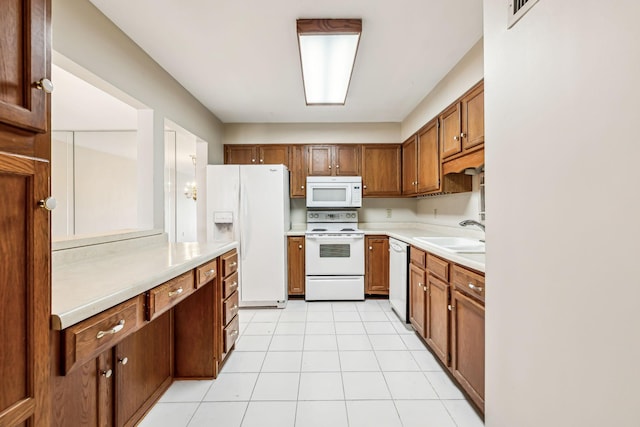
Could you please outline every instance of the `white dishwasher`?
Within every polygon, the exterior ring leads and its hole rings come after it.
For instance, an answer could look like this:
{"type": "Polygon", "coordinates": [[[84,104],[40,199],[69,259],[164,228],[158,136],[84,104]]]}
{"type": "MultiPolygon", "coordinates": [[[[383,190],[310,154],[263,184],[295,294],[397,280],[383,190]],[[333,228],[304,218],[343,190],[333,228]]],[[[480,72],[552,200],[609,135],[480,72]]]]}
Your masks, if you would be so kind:
{"type": "Polygon", "coordinates": [[[409,309],[407,296],[408,294],[408,246],[406,243],[393,238],[389,238],[389,250],[390,254],[389,259],[389,301],[392,308],[403,322],[407,323],[409,318],[408,313],[409,309]]]}

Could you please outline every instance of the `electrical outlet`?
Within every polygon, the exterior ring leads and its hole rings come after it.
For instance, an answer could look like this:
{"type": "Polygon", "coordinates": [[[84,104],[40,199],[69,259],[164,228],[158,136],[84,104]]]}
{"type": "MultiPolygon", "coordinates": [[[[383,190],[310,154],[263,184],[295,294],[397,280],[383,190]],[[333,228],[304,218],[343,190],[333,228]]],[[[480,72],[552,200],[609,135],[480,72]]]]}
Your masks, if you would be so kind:
{"type": "Polygon", "coordinates": [[[386,218],[392,218],[392,209],[386,209],[386,218]]]}

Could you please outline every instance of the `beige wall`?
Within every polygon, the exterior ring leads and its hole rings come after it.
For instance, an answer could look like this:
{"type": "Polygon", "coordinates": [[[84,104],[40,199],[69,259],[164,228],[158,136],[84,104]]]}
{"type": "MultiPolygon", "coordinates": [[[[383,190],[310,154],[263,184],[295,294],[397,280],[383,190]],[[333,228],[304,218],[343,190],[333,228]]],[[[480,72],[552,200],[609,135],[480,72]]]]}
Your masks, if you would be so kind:
{"type": "Polygon", "coordinates": [[[62,56],[83,68],[132,97],[153,111],[153,220],[153,228],[164,228],[163,190],[164,152],[163,130],[165,117],[171,120],[209,143],[209,163],[221,163],[223,158],[221,141],[222,135],[222,126],[221,122],[143,51],[87,0],[52,0],[52,15],[53,49],[62,56]]]}
{"type": "Polygon", "coordinates": [[[405,140],[425,124],[435,117],[454,101],[483,78],[484,73],[483,64],[483,41],[481,38],[455,66],[416,107],[401,123],[401,141],[405,140]]]}
{"type": "Polygon", "coordinates": [[[264,144],[279,143],[294,144],[299,143],[304,144],[319,143],[396,143],[400,142],[400,123],[238,123],[224,125],[223,144],[264,144]]]}
{"type": "Polygon", "coordinates": [[[538,2],[512,29],[506,30],[506,1],[484,0],[486,165],[488,214],[487,218],[486,377],[486,427],[573,427],[634,427],[640,425],[637,385],[640,381],[640,325],[638,263],[640,201],[638,186],[638,163],[640,148],[636,137],[640,102],[639,2],[625,1],[602,2],[575,0],[538,2]]]}

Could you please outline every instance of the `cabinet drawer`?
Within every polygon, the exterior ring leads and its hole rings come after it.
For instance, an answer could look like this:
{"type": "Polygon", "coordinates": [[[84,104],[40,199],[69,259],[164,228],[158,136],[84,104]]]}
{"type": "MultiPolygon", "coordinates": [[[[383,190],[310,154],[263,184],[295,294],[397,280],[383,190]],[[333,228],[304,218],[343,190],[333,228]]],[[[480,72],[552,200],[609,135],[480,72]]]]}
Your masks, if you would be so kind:
{"type": "Polygon", "coordinates": [[[238,273],[236,272],[230,276],[223,281],[223,299],[227,298],[235,292],[238,288],[238,273]]]}
{"type": "Polygon", "coordinates": [[[238,263],[237,250],[233,250],[221,256],[222,264],[221,270],[222,270],[223,277],[226,277],[237,271],[238,263]]]}
{"type": "Polygon", "coordinates": [[[224,330],[223,337],[224,335],[224,348],[223,353],[225,354],[229,352],[235,343],[238,337],[239,333],[239,321],[237,315],[233,320],[224,330]]]}
{"type": "Polygon", "coordinates": [[[480,274],[454,264],[453,269],[453,283],[455,288],[466,294],[476,298],[482,301],[485,299],[485,277],[480,274]]]}
{"type": "Polygon", "coordinates": [[[193,270],[190,271],[150,290],[147,294],[147,311],[146,316],[147,320],[151,320],[169,309],[192,293],[194,290],[194,277],[193,270]]]}
{"type": "Polygon", "coordinates": [[[210,281],[217,276],[217,259],[213,260],[200,266],[196,270],[196,282],[195,287],[197,288],[210,281]]]}
{"type": "Polygon", "coordinates": [[[142,313],[143,301],[142,297],[136,297],[83,321],[64,330],[64,361],[65,373],[68,373],[75,364],[82,365],[107,349],[115,345],[123,339],[141,327],[143,322],[142,313]]]}
{"type": "Polygon", "coordinates": [[[411,263],[417,266],[424,268],[426,267],[426,253],[420,249],[419,249],[415,247],[411,246],[410,251],[410,257],[411,263]]]}
{"type": "Polygon", "coordinates": [[[223,306],[223,314],[224,312],[223,324],[226,325],[229,323],[238,312],[238,292],[234,292],[228,299],[224,301],[223,306]]]}
{"type": "Polygon", "coordinates": [[[449,282],[449,264],[448,262],[430,254],[427,254],[427,270],[433,275],[441,279],[446,282],[449,282]]]}

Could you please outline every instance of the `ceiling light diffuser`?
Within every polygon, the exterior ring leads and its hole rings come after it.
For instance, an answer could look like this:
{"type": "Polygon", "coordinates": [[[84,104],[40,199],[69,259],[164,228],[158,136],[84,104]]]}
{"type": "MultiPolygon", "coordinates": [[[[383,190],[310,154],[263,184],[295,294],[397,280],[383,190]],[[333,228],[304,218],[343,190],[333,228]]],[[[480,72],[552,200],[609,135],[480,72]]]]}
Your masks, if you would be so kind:
{"type": "Polygon", "coordinates": [[[298,19],[297,24],[297,30],[304,88],[306,105],[344,105],[353,69],[362,27],[362,19],[298,19]]]}

